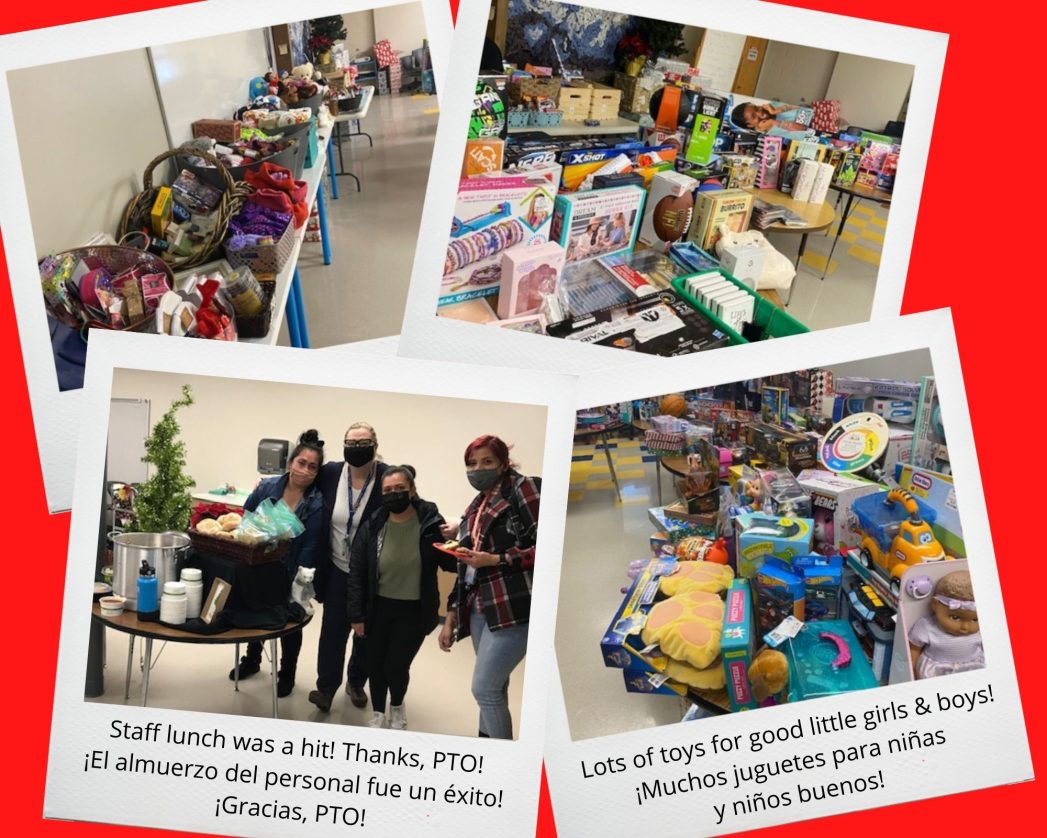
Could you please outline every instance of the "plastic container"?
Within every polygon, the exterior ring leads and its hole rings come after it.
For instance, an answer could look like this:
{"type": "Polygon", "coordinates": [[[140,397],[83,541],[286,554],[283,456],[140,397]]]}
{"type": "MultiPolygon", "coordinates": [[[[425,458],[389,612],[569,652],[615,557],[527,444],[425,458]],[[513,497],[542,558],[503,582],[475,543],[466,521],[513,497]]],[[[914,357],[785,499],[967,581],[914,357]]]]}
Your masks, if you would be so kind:
{"type": "MultiPolygon", "coordinates": [[[[752,324],[758,333],[757,341],[806,333],[810,331],[807,327],[778,307],[749,288],[722,268],[715,269],[727,280],[754,298],[754,308],[752,324]]],[[[672,281],[672,287],[678,295],[707,317],[728,335],[731,344],[743,344],[751,342],[729,326],[694,297],[686,288],[686,280],[690,277],[678,277],[672,281]]]]}
{"type": "MultiPolygon", "coordinates": [[[[226,166],[227,170],[233,180],[239,182],[244,180],[246,171],[259,169],[261,164],[267,162],[275,164],[296,172],[295,179],[300,179],[301,168],[304,164],[304,154],[300,154],[300,141],[292,138],[288,141],[289,145],[277,153],[241,166],[226,166]]],[[[183,169],[191,171],[202,181],[224,191],[226,187],[224,180],[216,167],[190,164],[188,156],[179,155],[174,158],[175,176],[183,169]]]]}
{"type": "Polygon", "coordinates": [[[198,568],[184,568],[181,574],[181,582],[185,585],[186,605],[186,619],[195,619],[199,617],[202,607],[203,591],[202,570],[198,568]]]}
{"type": "Polygon", "coordinates": [[[185,623],[187,616],[187,599],[186,586],[182,581],[165,582],[163,595],[160,602],[160,622],[172,625],[179,625],[185,623]]]}
{"type": "Polygon", "coordinates": [[[99,601],[100,610],[103,617],[117,617],[123,614],[125,602],[124,597],[114,596],[103,596],[99,601]]]}

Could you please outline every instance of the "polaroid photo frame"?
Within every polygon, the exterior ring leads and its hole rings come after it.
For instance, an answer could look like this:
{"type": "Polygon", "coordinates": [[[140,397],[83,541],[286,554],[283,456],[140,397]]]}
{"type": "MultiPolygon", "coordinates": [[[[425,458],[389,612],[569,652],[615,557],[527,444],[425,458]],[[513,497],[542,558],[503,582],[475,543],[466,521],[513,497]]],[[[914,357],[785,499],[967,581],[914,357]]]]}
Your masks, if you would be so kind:
{"type": "MultiPolygon", "coordinates": [[[[914,71],[906,125],[904,163],[895,184],[871,318],[876,320],[899,313],[946,49],[947,35],[750,0],[727,4],[694,3],[684,4],[670,0],[582,0],[578,6],[682,23],[913,65],[914,71]]],[[[503,367],[538,368],[579,374],[608,367],[622,368],[634,364],[657,365],[661,359],[604,347],[578,345],[573,341],[517,333],[509,329],[487,329],[435,315],[460,171],[457,165],[432,168],[399,350],[403,356],[466,359],[503,367]]],[[[461,0],[456,21],[453,50],[456,60],[448,71],[434,153],[438,159],[460,161],[465,153],[466,134],[491,0],[461,0]]]]}
{"type": "MultiPolygon", "coordinates": [[[[565,834],[585,834],[595,822],[606,836],[634,836],[656,818],[665,836],[717,835],[1032,779],[1033,772],[950,311],[940,310],[876,323],[856,325],[701,358],[690,358],[660,369],[609,370],[580,378],[578,409],[809,368],[826,367],[915,351],[928,352],[939,391],[943,425],[947,428],[955,492],[977,604],[986,664],[984,669],[656,727],[572,740],[559,668],[554,673],[545,761],[557,827],[565,834]],[[800,761],[790,769],[768,769],[765,782],[735,781],[735,765],[749,772],[757,764],[778,765],[794,756],[800,761]],[[917,738],[931,735],[936,744],[890,754],[889,737],[917,738]],[[810,725],[815,716],[821,721],[838,732],[814,734],[810,725]],[[817,798],[804,800],[797,786],[820,789],[817,798]],[[795,739],[788,732],[799,723],[805,735],[795,739]],[[939,695],[947,706],[956,695],[959,708],[943,709],[939,695]],[[921,702],[932,711],[922,715],[917,709],[921,702]],[[835,793],[824,793],[829,783],[837,783],[835,793]],[[908,717],[901,718],[898,707],[907,707],[908,717]],[[842,719],[853,713],[854,727],[842,719]],[[874,741],[882,753],[873,755],[874,741]]],[[[569,612],[571,590],[565,560],[559,613],[569,612]]],[[[596,655],[599,636],[589,638],[596,655]]],[[[622,555],[622,570],[632,557],[622,555]]]]}
{"type": "MultiPolygon", "coordinates": [[[[293,8],[272,0],[255,2],[196,3],[6,35],[0,53],[0,145],[8,151],[0,159],[0,220],[38,442],[49,510],[53,512],[69,509],[72,496],[75,455],[69,446],[53,444],[48,440],[75,439],[83,398],[80,390],[59,390],[46,315],[41,296],[35,245],[8,84],[8,71],[129,51],[255,29],[332,14],[401,5],[397,0],[306,0],[293,8]]],[[[438,90],[441,96],[452,29],[450,10],[446,0],[421,0],[438,90]]],[[[70,213],[84,213],[83,207],[70,206],[70,213]]],[[[99,108],[99,119],[104,118],[105,109],[99,108]]]]}
{"type": "MultiPolygon", "coordinates": [[[[294,350],[241,345],[221,348],[205,341],[186,341],[177,356],[153,336],[104,334],[91,341],[81,416],[84,426],[78,457],[62,626],[44,817],[116,823],[219,834],[282,836],[302,827],[317,835],[343,835],[349,818],[375,835],[480,833],[496,821],[505,834],[532,838],[538,803],[551,657],[542,652],[551,648],[569,470],[575,379],[527,371],[510,377],[484,377],[482,368],[370,355],[361,363],[346,363],[346,353],[316,351],[307,358],[294,350]],[[526,458],[541,456],[543,508],[536,547],[541,568],[535,571],[521,718],[514,721],[515,742],[488,739],[230,715],[85,701],[83,684],[91,624],[89,589],[95,573],[108,421],[115,370],[130,371],[147,385],[163,374],[174,390],[185,376],[201,378],[199,371],[254,371],[251,382],[353,391],[401,400],[414,397],[456,402],[455,410],[481,413],[488,404],[510,417],[520,410],[543,415],[544,449],[536,435],[526,458]],[[269,788],[237,782],[224,786],[222,777],[236,764],[260,766],[259,782],[265,770],[363,779],[402,785],[400,797],[269,788]],[[132,751],[146,759],[175,759],[216,766],[219,778],[206,782],[92,768],[106,751],[132,751]],[[147,730],[221,730],[230,748],[224,749],[109,739],[113,726],[127,724],[147,730]],[[230,794],[235,799],[302,807],[306,824],[269,817],[216,815],[216,802],[230,794]],[[233,735],[270,738],[279,743],[275,754],[243,753],[231,748],[233,735]],[[339,759],[301,756],[304,741],[334,741],[339,759]],[[408,786],[433,786],[436,800],[409,799],[408,786]],[[370,762],[359,759],[358,748],[369,749],[370,762]],[[285,739],[296,754],[281,754],[285,739]],[[417,754],[417,764],[400,754],[417,754]]],[[[223,669],[213,674],[220,689],[233,689],[223,669]]],[[[452,467],[464,470],[459,454],[444,453],[452,467]]],[[[419,479],[435,470],[419,463],[419,479]]],[[[218,386],[229,377],[204,375],[218,386]]],[[[413,428],[418,416],[406,415],[403,421],[413,428]]]]}

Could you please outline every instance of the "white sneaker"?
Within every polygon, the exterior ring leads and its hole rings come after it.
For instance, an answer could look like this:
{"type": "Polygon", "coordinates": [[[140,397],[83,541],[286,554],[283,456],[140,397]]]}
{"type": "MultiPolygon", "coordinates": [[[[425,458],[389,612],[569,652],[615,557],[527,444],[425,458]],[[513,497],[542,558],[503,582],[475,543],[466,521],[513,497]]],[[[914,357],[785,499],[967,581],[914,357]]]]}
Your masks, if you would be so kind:
{"type": "Polygon", "coordinates": [[[389,724],[384,713],[377,711],[373,711],[371,718],[368,721],[368,727],[381,729],[389,727],[389,724]]]}
{"type": "Polygon", "coordinates": [[[398,730],[407,730],[407,719],[404,705],[400,705],[390,705],[390,716],[389,727],[398,730]]]}

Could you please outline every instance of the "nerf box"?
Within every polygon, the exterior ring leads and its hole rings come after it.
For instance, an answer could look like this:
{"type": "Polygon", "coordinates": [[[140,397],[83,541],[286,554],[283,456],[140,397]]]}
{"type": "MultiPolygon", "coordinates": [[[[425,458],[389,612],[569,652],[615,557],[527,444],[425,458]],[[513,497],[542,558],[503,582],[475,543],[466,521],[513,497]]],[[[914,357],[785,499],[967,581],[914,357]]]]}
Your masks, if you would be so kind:
{"type": "Polygon", "coordinates": [[[783,518],[758,512],[742,512],[735,516],[737,572],[738,576],[748,579],[753,578],[767,558],[774,557],[788,564],[797,556],[811,554],[813,520],[805,518],[783,518]]]}
{"type": "Polygon", "coordinates": [[[592,189],[595,177],[599,175],[636,172],[642,175],[646,183],[655,172],[662,169],[672,169],[678,150],[676,146],[666,144],[648,146],[624,145],[613,147],[567,149],[560,153],[559,161],[563,166],[562,191],[570,193],[592,189]]]}
{"type": "Polygon", "coordinates": [[[653,559],[637,574],[601,640],[601,650],[605,666],[624,669],[630,667],[646,669],[649,663],[640,653],[644,646],[640,633],[647,615],[657,596],[660,578],[676,568],[676,559],[653,559]]]}
{"type": "Polygon", "coordinates": [[[756,600],[756,620],[760,636],[770,632],[791,615],[802,621],[805,609],[805,592],[804,577],[789,565],[777,559],[767,558],[758,570],[753,580],[756,600]]]}
{"type": "Polygon", "coordinates": [[[727,692],[732,711],[754,709],[757,705],[752,695],[748,675],[748,670],[755,653],[755,634],[753,628],[753,615],[751,591],[748,579],[735,579],[726,593],[724,626],[721,642],[721,657],[725,671],[727,692]]]}
{"type": "Polygon", "coordinates": [[[566,251],[566,262],[575,263],[634,249],[646,196],[646,191],[637,186],[624,186],[607,189],[556,196],[549,238],[558,242],[566,251]]]}
{"type": "Polygon", "coordinates": [[[843,577],[843,557],[839,554],[828,556],[814,554],[806,556],[799,556],[793,559],[792,570],[802,576],[804,592],[804,603],[803,614],[797,616],[806,622],[839,618],[843,577]]]}
{"type": "Polygon", "coordinates": [[[444,306],[499,293],[503,252],[513,246],[541,244],[548,241],[559,169],[554,167],[535,172],[501,177],[475,177],[461,180],[445,263],[438,306],[444,306]]]}
{"type": "Polygon", "coordinates": [[[932,528],[947,554],[960,558],[967,556],[958,511],[955,487],[951,476],[908,465],[899,464],[896,468],[896,479],[900,486],[934,509],[937,515],[932,524],[932,528]]]}
{"type": "Polygon", "coordinates": [[[855,530],[851,506],[856,498],[879,491],[879,486],[869,481],[849,474],[838,474],[820,469],[804,469],[797,477],[798,485],[810,496],[812,508],[814,551],[823,555],[837,554],[842,549],[850,549],[858,546],[860,539],[855,530]]]}

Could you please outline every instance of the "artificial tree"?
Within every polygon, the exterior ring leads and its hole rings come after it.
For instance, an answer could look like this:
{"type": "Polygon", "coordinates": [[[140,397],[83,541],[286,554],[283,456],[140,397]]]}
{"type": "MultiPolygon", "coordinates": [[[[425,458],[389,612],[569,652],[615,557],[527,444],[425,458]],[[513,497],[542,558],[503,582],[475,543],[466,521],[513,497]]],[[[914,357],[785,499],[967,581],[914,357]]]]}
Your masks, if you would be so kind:
{"type": "Polygon", "coordinates": [[[309,54],[314,63],[321,63],[320,58],[324,53],[328,53],[336,41],[346,39],[347,33],[342,16],[338,15],[332,15],[313,19],[309,21],[309,36],[307,44],[309,54]]]}
{"type": "Polygon", "coordinates": [[[194,403],[191,386],[183,384],[182,397],[172,402],[168,410],[153,428],[145,443],[146,454],[141,459],[155,468],[153,475],[136,489],[133,504],[135,516],[133,530],[141,532],[185,531],[188,527],[193,501],[188,490],[195,485],[194,479],[185,473],[185,443],[179,438],[180,428],[176,416],[179,410],[194,403]]]}
{"type": "Polygon", "coordinates": [[[649,47],[654,58],[662,57],[673,58],[682,54],[686,46],[683,36],[684,26],[681,24],[645,18],[636,18],[635,32],[649,47]]]}

